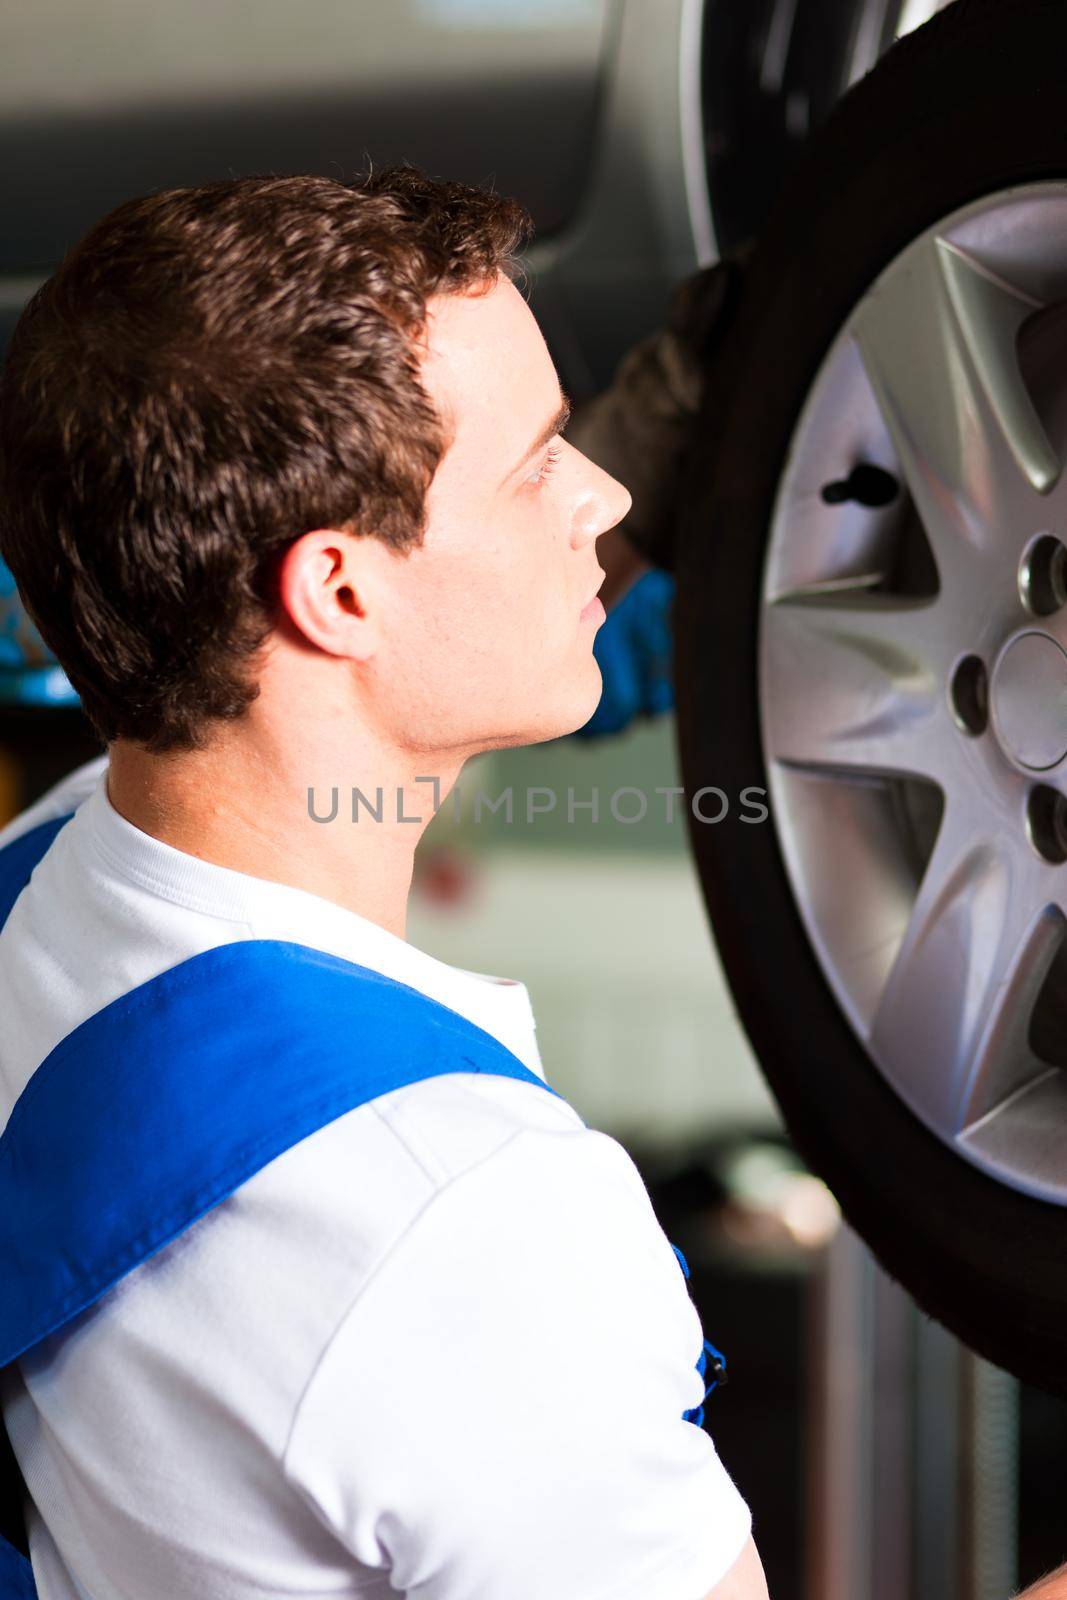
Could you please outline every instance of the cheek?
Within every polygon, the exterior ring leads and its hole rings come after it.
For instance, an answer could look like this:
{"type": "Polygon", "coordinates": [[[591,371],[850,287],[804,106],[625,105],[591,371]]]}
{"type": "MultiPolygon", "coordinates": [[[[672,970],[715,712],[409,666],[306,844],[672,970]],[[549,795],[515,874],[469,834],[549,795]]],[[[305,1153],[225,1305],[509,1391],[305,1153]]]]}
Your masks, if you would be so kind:
{"type": "Polygon", "coordinates": [[[559,649],[571,621],[568,590],[557,535],[549,536],[541,516],[531,509],[527,515],[503,514],[496,521],[480,520],[476,537],[453,528],[440,533],[440,546],[407,573],[395,596],[394,649],[403,658],[403,669],[440,683],[494,675],[508,679],[559,649]]]}
{"type": "Polygon", "coordinates": [[[404,675],[438,687],[458,688],[506,669],[507,659],[521,650],[526,621],[513,589],[481,564],[468,561],[460,568],[457,563],[442,564],[435,573],[426,572],[404,597],[393,646],[404,675]]]}

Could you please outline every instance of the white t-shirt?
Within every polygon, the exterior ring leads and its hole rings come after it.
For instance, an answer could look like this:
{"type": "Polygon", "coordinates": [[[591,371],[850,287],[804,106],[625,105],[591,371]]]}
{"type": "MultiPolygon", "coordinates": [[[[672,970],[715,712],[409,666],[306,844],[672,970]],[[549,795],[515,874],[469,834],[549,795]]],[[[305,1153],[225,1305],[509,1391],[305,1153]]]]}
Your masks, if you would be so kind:
{"type": "MultiPolygon", "coordinates": [[[[3,1412],[36,1509],[29,1510],[32,1557],[41,1600],[298,1600],[400,1594],[424,1600],[701,1600],[736,1560],[750,1532],[750,1515],[705,1432],[681,1415],[702,1402],[702,1329],[686,1283],[633,1161],[615,1139],[585,1126],[569,1104],[527,1082],[457,1071],[393,1091],[350,1111],[291,1148],[6,1373],[3,1412]]],[[[64,1035],[111,1000],[197,953],[240,939],[284,939],[315,947],[404,981],[481,1026],[543,1078],[529,998],[523,984],[452,967],[325,898],[199,860],[138,830],[110,806],[103,755],[72,774],[0,832],[0,848],[40,822],[74,810],[16,903],[0,938],[0,1127],[34,1071],[64,1035]]]]}

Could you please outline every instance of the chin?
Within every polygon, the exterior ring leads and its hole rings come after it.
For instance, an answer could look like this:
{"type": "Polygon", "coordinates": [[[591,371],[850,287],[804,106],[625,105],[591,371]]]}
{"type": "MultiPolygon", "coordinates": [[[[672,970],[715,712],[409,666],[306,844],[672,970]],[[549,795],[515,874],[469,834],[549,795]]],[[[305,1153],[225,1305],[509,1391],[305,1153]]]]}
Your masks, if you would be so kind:
{"type": "Polygon", "coordinates": [[[527,742],[540,742],[563,737],[573,733],[585,725],[595,712],[601,700],[603,690],[602,679],[597,669],[595,692],[574,696],[570,706],[555,722],[552,727],[546,729],[527,742]]]}
{"type": "Polygon", "coordinates": [[[572,714],[564,732],[571,733],[584,726],[596,710],[602,698],[604,685],[599,665],[595,657],[590,654],[589,661],[588,687],[584,693],[575,695],[572,714]]]}
{"type": "Polygon", "coordinates": [[[572,675],[571,693],[565,698],[561,695],[555,705],[550,704],[548,694],[544,696],[525,722],[515,722],[510,729],[483,743],[485,749],[521,747],[550,741],[564,737],[583,727],[596,710],[603,693],[603,681],[596,658],[589,654],[589,672],[572,675]]]}

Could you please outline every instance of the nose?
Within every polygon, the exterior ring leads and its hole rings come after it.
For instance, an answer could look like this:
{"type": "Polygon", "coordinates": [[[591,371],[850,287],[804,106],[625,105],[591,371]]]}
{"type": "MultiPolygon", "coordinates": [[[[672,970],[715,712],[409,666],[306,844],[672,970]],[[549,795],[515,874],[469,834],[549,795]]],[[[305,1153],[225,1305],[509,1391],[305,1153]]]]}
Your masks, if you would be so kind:
{"type": "Polygon", "coordinates": [[[586,480],[574,519],[575,539],[585,542],[594,540],[623,520],[632,508],[632,495],[620,481],[587,458],[583,458],[586,480]]]}

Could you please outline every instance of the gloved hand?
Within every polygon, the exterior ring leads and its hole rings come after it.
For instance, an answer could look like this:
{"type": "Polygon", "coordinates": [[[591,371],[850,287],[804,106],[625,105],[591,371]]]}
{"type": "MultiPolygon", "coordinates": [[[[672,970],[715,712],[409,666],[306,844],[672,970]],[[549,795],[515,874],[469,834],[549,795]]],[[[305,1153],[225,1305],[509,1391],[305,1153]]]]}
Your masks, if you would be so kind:
{"type": "MultiPolygon", "coordinates": [[[[712,265],[701,269],[679,282],[670,298],[663,328],[641,340],[621,359],[609,389],[576,407],[565,435],[571,443],[625,485],[633,499],[632,509],[617,529],[650,564],[673,572],[682,459],[702,400],[704,372],[728,322],[754,243],[750,239],[712,265]]],[[[614,538],[616,529],[601,538],[614,538]]]]}

